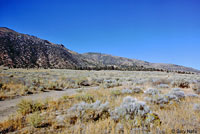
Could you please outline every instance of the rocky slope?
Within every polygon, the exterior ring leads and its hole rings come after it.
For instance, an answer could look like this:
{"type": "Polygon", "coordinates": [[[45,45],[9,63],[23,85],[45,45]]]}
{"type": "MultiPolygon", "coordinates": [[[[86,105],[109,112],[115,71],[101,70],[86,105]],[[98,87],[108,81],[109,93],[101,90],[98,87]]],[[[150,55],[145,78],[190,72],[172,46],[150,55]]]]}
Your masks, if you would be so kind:
{"type": "Polygon", "coordinates": [[[131,70],[151,70],[149,71],[164,70],[174,71],[191,72],[200,73],[200,71],[195,69],[176,65],[170,64],[163,64],[151,63],[139,60],[131,59],[120,57],[105,54],[95,53],[91,53],[79,54],[70,50],[66,48],[61,44],[55,44],[45,40],[32,36],[26,34],[22,34],[5,27],[0,27],[0,65],[17,68],[48,68],[83,69],[108,69],[131,70]]]}
{"type": "Polygon", "coordinates": [[[85,59],[80,55],[79,54],[74,52],[67,49],[62,45],[54,44],[46,40],[43,40],[36,37],[25,34],[21,34],[7,28],[0,28],[0,65],[9,66],[7,67],[26,68],[32,68],[36,67],[49,68],[74,68],[82,66],[88,66],[93,64],[94,63],[90,63],[87,59],[85,59]]]}

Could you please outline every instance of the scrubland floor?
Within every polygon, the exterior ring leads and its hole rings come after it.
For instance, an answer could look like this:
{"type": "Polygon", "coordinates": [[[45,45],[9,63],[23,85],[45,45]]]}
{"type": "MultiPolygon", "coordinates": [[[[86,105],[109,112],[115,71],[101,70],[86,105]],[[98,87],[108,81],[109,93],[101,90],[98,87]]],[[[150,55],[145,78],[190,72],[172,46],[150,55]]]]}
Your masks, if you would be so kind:
{"type": "Polygon", "coordinates": [[[142,133],[157,134],[184,133],[200,133],[200,75],[194,74],[183,74],[159,72],[145,72],[123,71],[89,71],[67,70],[46,70],[42,69],[36,70],[32,69],[28,70],[24,69],[1,69],[0,74],[0,133],[53,133],[108,134],[113,134],[118,133],[123,134],[142,133]]]}

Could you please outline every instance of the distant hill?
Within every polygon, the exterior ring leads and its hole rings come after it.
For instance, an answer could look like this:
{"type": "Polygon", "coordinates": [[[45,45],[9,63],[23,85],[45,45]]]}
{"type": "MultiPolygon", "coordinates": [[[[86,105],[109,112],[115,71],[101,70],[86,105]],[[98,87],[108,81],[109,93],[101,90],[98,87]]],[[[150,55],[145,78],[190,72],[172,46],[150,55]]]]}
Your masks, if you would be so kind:
{"type": "Polygon", "coordinates": [[[79,54],[70,50],[66,48],[61,44],[55,44],[50,42],[46,40],[41,39],[34,36],[19,33],[15,31],[5,27],[0,27],[0,65],[1,65],[13,68],[45,68],[68,69],[89,69],[87,70],[93,69],[97,70],[106,69],[129,70],[142,71],[140,70],[147,71],[176,71],[187,72],[200,73],[200,71],[192,68],[170,64],[165,64],[151,63],[144,61],[134,59],[130,59],[121,57],[98,53],[91,53],[79,54]]]}
{"type": "Polygon", "coordinates": [[[189,72],[200,73],[200,70],[195,69],[188,67],[186,67],[178,65],[173,64],[157,63],[152,63],[145,61],[133,59],[126,58],[122,57],[114,56],[106,54],[97,53],[89,52],[90,53],[86,53],[82,54],[83,56],[87,58],[92,59],[99,62],[100,65],[105,65],[122,66],[135,66],[142,67],[146,69],[151,68],[154,70],[155,69],[167,71],[172,71],[189,72]]]}

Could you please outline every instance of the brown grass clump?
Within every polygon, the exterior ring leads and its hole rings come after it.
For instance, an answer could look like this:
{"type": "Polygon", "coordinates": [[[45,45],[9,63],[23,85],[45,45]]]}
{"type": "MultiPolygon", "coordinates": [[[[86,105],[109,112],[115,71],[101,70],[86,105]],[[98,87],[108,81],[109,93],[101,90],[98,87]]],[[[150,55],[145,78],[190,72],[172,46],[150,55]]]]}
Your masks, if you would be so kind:
{"type": "Polygon", "coordinates": [[[22,90],[26,87],[25,86],[21,84],[9,83],[5,83],[7,84],[3,84],[0,89],[0,100],[4,100],[8,98],[13,98],[17,95],[24,95],[26,94],[24,90],[22,90]]]}
{"type": "Polygon", "coordinates": [[[44,104],[43,104],[39,102],[34,102],[30,100],[22,100],[18,105],[18,112],[22,114],[23,115],[24,115],[38,111],[40,111],[45,108],[44,104]]]}
{"type": "Polygon", "coordinates": [[[25,119],[24,117],[20,115],[16,115],[16,117],[11,117],[7,120],[3,122],[0,123],[0,133],[4,134],[5,133],[14,132],[14,131],[22,129],[25,125],[25,119]]]}

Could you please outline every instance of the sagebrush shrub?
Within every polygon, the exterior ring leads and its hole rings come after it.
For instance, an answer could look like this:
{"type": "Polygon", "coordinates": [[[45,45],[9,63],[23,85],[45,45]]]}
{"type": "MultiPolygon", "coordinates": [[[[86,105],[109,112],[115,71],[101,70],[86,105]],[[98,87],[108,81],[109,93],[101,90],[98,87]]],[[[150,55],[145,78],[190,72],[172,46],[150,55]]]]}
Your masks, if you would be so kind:
{"type": "Polygon", "coordinates": [[[196,94],[187,94],[187,97],[198,98],[200,98],[200,96],[196,94]]]}
{"type": "Polygon", "coordinates": [[[87,94],[78,94],[80,95],[76,95],[75,97],[78,101],[82,101],[86,102],[91,103],[95,102],[95,99],[93,95],[87,94]]]}
{"type": "Polygon", "coordinates": [[[133,91],[129,89],[122,89],[121,92],[123,94],[129,94],[133,93],[133,91]]]}
{"type": "Polygon", "coordinates": [[[200,94],[200,83],[195,83],[197,84],[193,84],[192,87],[193,91],[197,94],[200,94]]]}
{"type": "MultiPolygon", "coordinates": [[[[149,126],[149,125],[154,123],[155,119],[156,118],[150,117],[154,115],[156,116],[156,114],[152,113],[149,107],[150,106],[147,106],[145,102],[140,101],[136,101],[138,100],[132,97],[128,96],[124,98],[122,104],[118,107],[114,109],[114,110],[110,112],[111,118],[112,119],[117,122],[124,121],[130,121],[134,124],[133,125],[138,127],[145,126],[149,126]]],[[[158,119],[159,121],[159,118],[158,119]]]]}
{"type": "Polygon", "coordinates": [[[136,87],[131,90],[135,93],[143,93],[143,90],[141,89],[142,88],[136,87]]]}
{"type": "Polygon", "coordinates": [[[121,95],[121,91],[119,90],[112,90],[111,93],[112,96],[117,96],[121,95]]]}
{"type": "Polygon", "coordinates": [[[158,94],[160,95],[155,95],[151,97],[145,97],[145,100],[148,102],[153,103],[159,105],[163,106],[161,105],[166,104],[170,103],[169,102],[169,100],[166,96],[162,95],[158,94]]]}
{"type": "Polygon", "coordinates": [[[196,104],[198,103],[194,104],[193,109],[195,110],[193,111],[200,112],[200,104],[196,104]]]}
{"type": "Polygon", "coordinates": [[[179,90],[181,91],[172,89],[172,91],[167,94],[171,95],[175,95],[179,100],[185,98],[185,94],[184,91],[179,90]]]}
{"type": "Polygon", "coordinates": [[[150,88],[151,89],[147,89],[144,93],[148,95],[157,95],[161,93],[158,89],[154,89],[150,88]]]}
{"type": "Polygon", "coordinates": [[[169,85],[165,84],[161,84],[156,87],[160,88],[169,88],[169,85]]]}
{"type": "Polygon", "coordinates": [[[176,79],[178,80],[174,80],[171,84],[173,87],[186,88],[190,88],[190,82],[184,79],[176,79]]]}
{"type": "Polygon", "coordinates": [[[101,119],[105,119],[105,118],[109,117],[109,103],[107,102],[103,104],[102,105],[101,101],[97,100],[96,102],[90,104],[85,102],[82,102],[78,104],[76,104],[69,109],[68,110],[68,116],[70,123],[74,124],[77,120],[84,121],[82,122],[87,121],[85,122],[90,121],[97,121],[101,119]]]}
{"type": "Polygon", "coordinates": [[[163,78],[159,78],[161,79],[153,79],[149,81],[153,84],[151,85],[155,86],[162,85],[162,84],[167,85],[171,83],[171,80],[169,79],[163,78]]]}
{"type": "Polygon", "coordinates": [[[179,102],[181,100],[185,98],[185,96],[184,92],[177,88],[176,89],[172,89],[169,93],[165,94],[155,94],[150,97],[145,97],[145,100],[148,102],[162,106],[162,107],[166,104],[168,104],[173,101],[179,102]]]}

